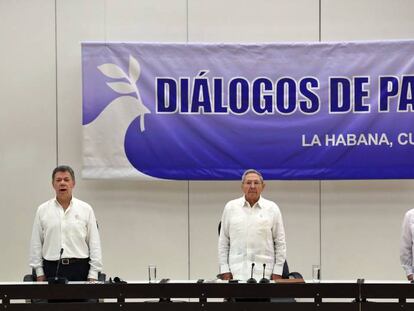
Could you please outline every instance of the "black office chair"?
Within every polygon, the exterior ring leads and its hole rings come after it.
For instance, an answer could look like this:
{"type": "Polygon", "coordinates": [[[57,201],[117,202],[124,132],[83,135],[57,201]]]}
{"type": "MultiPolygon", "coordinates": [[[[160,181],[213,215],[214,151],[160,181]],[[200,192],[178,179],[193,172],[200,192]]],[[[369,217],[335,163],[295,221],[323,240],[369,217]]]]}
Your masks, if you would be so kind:
{"type": "Polygon", "coordinates": [[[287,261],[287,259],[284,263],[282,275],[283,280],[284,279],[303,279],[303,276],[298,272],[289,272],[289,267],[287,261]]]}

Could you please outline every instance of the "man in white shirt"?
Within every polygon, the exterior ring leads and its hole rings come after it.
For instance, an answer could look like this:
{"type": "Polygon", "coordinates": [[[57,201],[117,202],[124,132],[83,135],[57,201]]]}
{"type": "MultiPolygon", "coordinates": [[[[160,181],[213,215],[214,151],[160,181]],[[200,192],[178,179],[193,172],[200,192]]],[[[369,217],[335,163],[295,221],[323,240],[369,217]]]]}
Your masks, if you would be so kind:
{"type": "Polygon", "coordinates": [[[414,266],[413,265],[413,251],[414,253],[413,245],[414,239],[413,241],[414,221],[414,209],[410,209],[405,215],[402,226],[402,231],[400,249],[400,262],[406,274],[408,280],[413,281],[414,266]]]}
{"type": "Polygon", "coordinates": [[[65,277],[70,281],[93,281],[98,279],[98,274],[102,269],[102,260],[100,238],[94,213],[90,205],[72,196],[72,192],[75,185],[75,176],[73,170],[68,166],[59,166],[53,170],[52,179],[52,184],[57,196],[39,206],[35,217],[32,234],[30,250],[30,265],[36,272],[37,281],[44,281],[55,276],[57,265],[60,258],[59,277],[65,277]]]}
{"type": "Polygon", "coordinates": [[[220,233],[218,247],[218,253],[221,278],[225,280],[235,279],[244,280],[250,279],[253,262],[255,265],[253,277],[258,280],[262,278],[263,274],[263,270],[265,270],[265,277],[274,280],[282,278],[283,267],[286,257],[286,250],[285,235],[282,217],[279,207],[274,202],[264,199],[261,194],[265,187],[261,173],[255,170],[249,169],[243,175],[241,188],[244,194],[241,198],[230,201],[226,205],[222,216],[220,233]]]}

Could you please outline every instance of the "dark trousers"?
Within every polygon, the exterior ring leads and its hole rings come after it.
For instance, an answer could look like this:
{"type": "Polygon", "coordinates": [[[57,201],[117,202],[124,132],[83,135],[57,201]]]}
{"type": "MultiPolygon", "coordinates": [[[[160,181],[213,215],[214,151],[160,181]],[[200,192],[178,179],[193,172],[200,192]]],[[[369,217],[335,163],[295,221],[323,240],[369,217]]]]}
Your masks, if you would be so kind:
{"type": "MultiPolygon", "coordinates": [[[[61,263],[59,268],[58,277],[64,277],[68,279],[68,281],[87,281],[87,277],[89,272],[90,267],[89,262],[89,258],[84,259],[79,259],[72,261],[68,264],[63,264],[61,263]]],[[[56,276],[56,270],[58,261],[50,261],[43,259],[43,267],[45,274],[46,278],[52,278],[56,276]]]]}

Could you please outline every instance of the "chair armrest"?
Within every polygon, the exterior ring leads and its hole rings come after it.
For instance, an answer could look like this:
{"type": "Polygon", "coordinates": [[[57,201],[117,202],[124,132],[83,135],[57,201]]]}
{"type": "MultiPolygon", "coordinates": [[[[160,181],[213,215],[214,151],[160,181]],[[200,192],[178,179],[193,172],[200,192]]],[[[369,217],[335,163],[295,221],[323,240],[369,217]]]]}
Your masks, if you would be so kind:
{"type": "Polygon", "coordinates": [[[106,274],[101,272],[99,272],[98,275],[98,281],[101,282],[105,282],[106,280],[106,274]]]}
{"type": "Polygon", "coordinates": [[[303,279],[303,276],[298,272],[292,272],[288,274],[289,278],[290,279],[303,279]]]}
{"type": "Polygon", "coordinates": [[[24,276],[23,281],[24,282],[34,282],[35,280],[34,276],[32,274],[28,274],[24,276]]]}

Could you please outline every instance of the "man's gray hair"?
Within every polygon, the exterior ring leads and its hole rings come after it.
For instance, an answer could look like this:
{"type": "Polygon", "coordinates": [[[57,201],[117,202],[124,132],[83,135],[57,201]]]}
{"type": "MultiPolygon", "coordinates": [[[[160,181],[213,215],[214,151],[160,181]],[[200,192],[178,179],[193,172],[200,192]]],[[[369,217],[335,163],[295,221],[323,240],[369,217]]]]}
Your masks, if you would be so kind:
{"type": "Polygon", "coordinates": [[[71,176],[73,181],[75,181],[75,174],[73,170],[70,166],[65,165],[61,165],[57,167],[53,170],[52,177],[52,181],[53,181],[55,176],[57,172],[69,172],[69,173],[71,176]]]}
{"type": "Polygon", "coordinates": [[[263,184],[264,180],[262,174],[258,171],[254,169],[249,169],[245,171],[242,176],[242,182],[243,184],[247,175],[252,173],[257,174],[260,178],[260,179],[263,184]]]}

